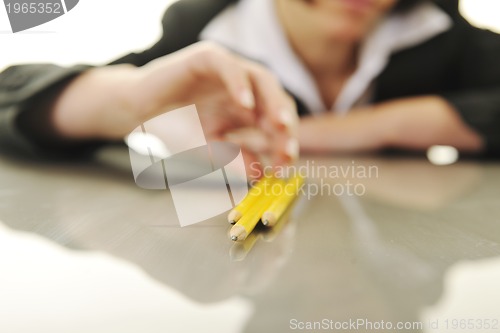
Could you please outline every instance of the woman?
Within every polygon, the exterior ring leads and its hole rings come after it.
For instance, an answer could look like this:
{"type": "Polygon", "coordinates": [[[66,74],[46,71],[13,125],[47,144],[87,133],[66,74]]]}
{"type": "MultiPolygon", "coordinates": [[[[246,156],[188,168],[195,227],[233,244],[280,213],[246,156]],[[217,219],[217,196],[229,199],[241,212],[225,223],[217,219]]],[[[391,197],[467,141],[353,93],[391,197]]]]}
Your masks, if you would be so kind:
{"type": "MultiPolygon", "coordinates": [[[[299,128],[300,147],[304,151],[329,153],[334,152],[370,151],[388,148],[423,150],[433,145],[451,145],[466,153],[500,154],[500,65],[500,39],[498,35],[472,27],[458,13],[458,1],[450,0],[222,0],[180,0],[168,9],[163,19],[163,36],[153,47],[141,53],[133,53],[117,60],[108,67],[107,80],[132,81],[137,72],[152,72],[142,68],[156,68],[151,62],[164,61],[164,56],[202,40],[214,41],[248,58],[262,63],[275,73],[283,85],[293,96],[302,118],[299,128]],[[114,69],[116,64],[132,64],[139,67],[119,74],[114,69]]],[[[270,140],[256,140],[256,134],[246,130],[229,138],[261,151],[270,140]]],[[[83,84],[71,89],[79,79],[66,84],[64,91],[85,91],[83,84]]],[[[93,90],[95,94],[109,96],[106,89],[93,90]]],[[[46,91],[56,84],[56,80],[45,85],[46,91]]],[[[22,100],[22,104],[35,104],[28,98],[22,100]]]]}
{"type": "Polygon", "coordinates": [[[471,27],[460,15],[457,1],[446,0],[441,3],[419,0],[181,0],[169,8],[163,19],[164,35],[151,49],[119,59],[115,63],[126,62],[141,66],[156,58],[202,39],[215,41],[234,51],[269,67],[293,95],[302,114],[313,115],[302,119],[300,126],[300,145],[303,151],[323,152],[366,151],[392,147],[421,150],[437,144],[452,145],[465,152],[496,154],[500,153],[500,136],[497,130],[500,123],[500,38],[496,34],[471,27]]]}

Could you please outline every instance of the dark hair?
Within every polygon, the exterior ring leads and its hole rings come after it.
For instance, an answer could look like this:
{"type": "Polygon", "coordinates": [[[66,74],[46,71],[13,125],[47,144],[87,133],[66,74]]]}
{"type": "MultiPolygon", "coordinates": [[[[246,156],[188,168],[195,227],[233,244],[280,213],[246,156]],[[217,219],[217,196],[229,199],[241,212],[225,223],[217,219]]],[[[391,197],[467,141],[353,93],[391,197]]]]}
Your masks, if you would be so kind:
{"type": "Polygon", "coordinates": [[[407,11],[414,7],[416,4],[424,2],[430,0],[398,0],[398,1],[393,10],[396,12],[402,12],[407,11]]]}

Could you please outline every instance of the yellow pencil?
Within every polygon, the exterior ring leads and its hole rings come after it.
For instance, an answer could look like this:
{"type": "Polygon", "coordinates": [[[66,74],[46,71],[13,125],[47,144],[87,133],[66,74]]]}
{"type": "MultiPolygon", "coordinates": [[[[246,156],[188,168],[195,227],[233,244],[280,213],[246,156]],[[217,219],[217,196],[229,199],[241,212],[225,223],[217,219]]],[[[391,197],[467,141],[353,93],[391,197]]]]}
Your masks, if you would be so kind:
{"type": "Polygon", "coordinates": [[[283,216],[279,218],[275,224],[271,227],[267,228],[268,229],[261,233],[261,238],[266,242],[270,242],[274,241],[275,238],[282,233],[283,229],[285,229],[289,224],[291,222],[290,219],[291,212],[287,209],[283,216]]]}
{"type": "Polygon", "coordinates": [[[277,221],[281,218],[289,206],[292,201],[296,198],[301,187],[304,181],[303,177],[298,174],[289,179],[282,194],[275,200],[272,203],[265,211],[262,216],[262,221],[264,225],[271,227],[275,225],[277,221]]]}
{"type": "Polygon", "coordinates": [[[258,198],[248,210],[230,230],[230,239],[234,241],[244,241],[247,237],[253,230],[261,218],[263,213],[266,211],[271,204],[276,198],[276,196],[272,194],[271,186],[272,186],[271,182],[266,182],[263,188],[263,191],[258,198]]]}
{"type": "Polygon", "coordinates": [[[246,197],[237,205],[235,207],[228,215],[228,223],[234,224],[249,210],[259,197],[264,193],[264,189],[267,184],[273,182],[274,179],[268,176],[263,176],[249,191],[246,197]]]}

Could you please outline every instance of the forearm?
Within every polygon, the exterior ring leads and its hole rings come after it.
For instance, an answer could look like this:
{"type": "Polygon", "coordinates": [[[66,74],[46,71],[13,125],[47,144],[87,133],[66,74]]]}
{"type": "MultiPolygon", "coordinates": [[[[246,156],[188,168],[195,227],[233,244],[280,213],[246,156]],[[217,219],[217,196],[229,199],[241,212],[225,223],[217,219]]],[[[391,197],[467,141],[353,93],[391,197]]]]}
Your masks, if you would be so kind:
{"type": "Polygon", "coordinates": [[[389,102],[375,106],[375,112],[382,112],[385,121],[390,123],[390,131],[387,140],[387,145],[393,147],[420,150],[426,149],[433,145],[447,145],[452,146],[463,152],[474,153],[480,152],[484,147],[484,143],[483,138],[463,121],[457,111],[443,98],[436,96],[430,96],[426,97],[422,97],[403,99],[389,102]]]}
{"type": "Polygon", "coordinates": [[[128,98],[133,82],[135,67],[127,65],[119,65],[91,69],[74,79],[57,97],[49,110],[51,122],[54,130],[59,137],[77,140],[100,139],[121,139],[126,134],[128,129],[132,130],[138,120],[132,119],[137,115],[130,111],[131,106],[128,98]]]}
{"type": "Polygon", "coordinates": [[[396,100],[353,111],[348,115],[344,117],[329,115],[318,118],[305,119],[301,121],[300,132],[301,150],[315,152],[348,152],[371,151],[391,147],[415,150],[424,150],[433,145],[449,145],[466,152],[480,152],[484,146],[483,138],[464,123],[453,107],[440,97],[434,96],[429,96],[396,100]]]}

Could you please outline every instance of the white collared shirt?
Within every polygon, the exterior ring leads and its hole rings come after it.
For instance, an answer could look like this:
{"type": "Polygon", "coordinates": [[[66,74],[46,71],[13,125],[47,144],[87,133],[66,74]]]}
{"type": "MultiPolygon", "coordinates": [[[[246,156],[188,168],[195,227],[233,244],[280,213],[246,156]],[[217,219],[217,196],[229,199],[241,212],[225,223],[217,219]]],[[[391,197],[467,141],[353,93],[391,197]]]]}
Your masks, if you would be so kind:
{"type": "Polygon", "coordinates": [[[329,110],[343,115],[355,106],[369,102],[375,78],[385,69],[392,53],[418,45],[451,28],[453,20],[433,3],[423,3],[405,14],[391,14],[376,27],[361,45],[357,69],[342,88],[333,106],[325,107],[314,79],[302,62],[294,52],[277,17],[274,0],[240,0],[237,4],[229,6],[212,20],[201,33],[200,39],[214,41],[247,57],[263,63],[275,73],[286,88],[303,102],[312,114],[320,114],[329,110]]]}

